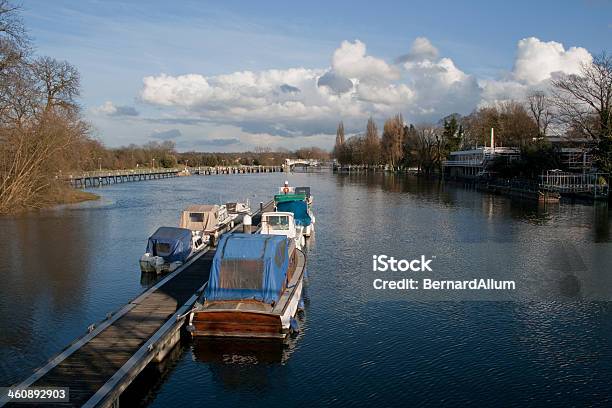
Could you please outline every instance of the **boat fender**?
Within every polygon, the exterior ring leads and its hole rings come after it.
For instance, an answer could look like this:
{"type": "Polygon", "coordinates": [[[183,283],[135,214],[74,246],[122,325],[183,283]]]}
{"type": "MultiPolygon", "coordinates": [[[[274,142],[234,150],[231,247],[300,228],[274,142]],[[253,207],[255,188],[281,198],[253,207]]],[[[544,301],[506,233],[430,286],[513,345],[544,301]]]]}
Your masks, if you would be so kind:
{"type": "Polygon", "coordinates": [[[299,301],[298,306],[298,310],[304,310],[304,300],[302,297],[299,301]]]}
{"type": "Polygon", "coordinates": [[[299,333],[300,330],[299,325],[296,319],[295,318],[291,318],[290,321],[290,328],[293,333],[299,333]]]}

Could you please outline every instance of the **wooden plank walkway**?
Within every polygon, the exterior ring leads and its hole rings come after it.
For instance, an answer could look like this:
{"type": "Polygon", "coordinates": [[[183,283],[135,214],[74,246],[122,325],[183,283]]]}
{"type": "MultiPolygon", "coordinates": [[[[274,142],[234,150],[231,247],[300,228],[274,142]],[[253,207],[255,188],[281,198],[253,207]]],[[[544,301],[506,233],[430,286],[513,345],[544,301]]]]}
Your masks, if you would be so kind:
{"type": "MultiPolygon", "coordinates": [[[[207,284],[215,249],[210,248],[197,255],[176,271],[170,274],[97,326],[90,332],[75,341],[16,387],[69,387],[70,402],[64,403],[45,403],[44,406],[78,407],[110,406],[118,399],[122,392],[151,361],[163,358],[177,341],[186,316],[207,284]]],[[[253,215],[253,226],[258,226],[261,220],[261,212],[253,215]]],[[[6,406],[24,407],[40,405],[23,403],[10,403],[6,406]]],[[[272,210],[273,202],[264,205],[264,211],[272,210]]],[[[242,231],[240,225],[233,230],[242,231]]],[[[7,401],[0,400],[0,406],[7,401]]]]}

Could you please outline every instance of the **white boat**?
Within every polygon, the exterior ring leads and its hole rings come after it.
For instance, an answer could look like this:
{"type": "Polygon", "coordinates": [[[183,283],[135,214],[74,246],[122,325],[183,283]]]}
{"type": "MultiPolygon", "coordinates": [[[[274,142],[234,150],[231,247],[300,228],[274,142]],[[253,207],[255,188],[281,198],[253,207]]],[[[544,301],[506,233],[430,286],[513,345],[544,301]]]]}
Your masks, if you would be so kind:
{"type": "Polygon", "coordinates": [[[285,236],[293,241],[297,249],[302,250],[305,244],[305,239],[303,235],[303,227],[296,224],[294,214],[291,212],[264,212],[261,217],[261,225],[260,234],[281,235],[285,236]]]}
{"type": "Polygon", "coordinates": [[[229,212],[226,205],[220,205],[218,212],[218,229],[225,229],[229,228],[230,229],[234,227],[235,221],[239,214],[233,214],[229,212]]]}
{"type": "Polygon", "coordinates": [[[167,227],[159,227],[154,234],[149,237],[146,251],[142,256],[139,261],[142,272],[156,272],[157,274],[174,271],[196,253],[202,250],[205,246],[201,236],[192,234],[191,230],[185,228],[167,227]]]}
{"type": "Polygon", "coordinates": [[[252,213],[249,200],[248,199],[244,202],[229,202],[225,204],[228,212],[231,215],[252,215],[252,213]]]}

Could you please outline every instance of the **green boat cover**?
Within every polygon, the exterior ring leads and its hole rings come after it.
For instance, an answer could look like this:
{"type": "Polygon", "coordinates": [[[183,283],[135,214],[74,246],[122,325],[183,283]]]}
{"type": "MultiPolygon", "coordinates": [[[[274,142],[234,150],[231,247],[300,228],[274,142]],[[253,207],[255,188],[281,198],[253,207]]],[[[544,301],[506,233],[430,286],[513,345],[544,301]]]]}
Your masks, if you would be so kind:
{"type": "Polygon", "coordinates": [[[292,201],[301,200],[305,201],[306,199],[306,195],[304,194],[279,194],[274,196],[274,199],[276,203],[281,202],[292,201]]]}

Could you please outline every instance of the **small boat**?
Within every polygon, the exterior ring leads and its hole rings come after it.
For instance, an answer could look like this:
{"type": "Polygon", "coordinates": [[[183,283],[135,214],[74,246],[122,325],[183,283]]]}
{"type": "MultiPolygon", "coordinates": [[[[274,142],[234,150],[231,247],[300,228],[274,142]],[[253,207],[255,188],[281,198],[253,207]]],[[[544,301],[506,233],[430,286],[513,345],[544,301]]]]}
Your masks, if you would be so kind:
{"type": "Polygon", "coordinates": [[[261,217],[261,225],[260,234],[277,235],[282,235],[293,241],[297,249],[302,250],[305,244],[305,239],[303,233],[303,227],[295,223],[295,215],[291,212],[282,212],[277,211],[273,212],[264,212],[261,217]]]}
{"type": "Polygon", "coordinates": [[[201,236],[203,243],[214,246],[221,234],[231,229],[234,225],[234,221],[236,217],[229,214],[225,205],[220,206],[216,205],[191,205],[182,212],[179,227],[190,229],[194,235],[201,236]]]}
{"type": "Polygon", "coordinates": [[[227,210],[230,215],[250,215],[252,214],[249,201],[247,198],[246,202],[229,202],[225,204],[227,210]]]}
{"type": "MultiPolygon", "coordinates": [[[[289,190],[294,192],[278,194],[274,196],[274,199],[276,210],[282,212],[290,212],[294,214],[296,225],[300,226],[302,232],[305,237],[310,237],[314,230],[315,218],[311,208],[312,198],[309,187],[296,187],[291,190],[291,186],[289,190]]],[[[289,185],[286,181],[284,189],[289,185]]]]}
{"type": "Polygon", "coordinates": [[[165,272],[172,272],[184,263],[189,258],[203,249],[205,245],[201,238],[193,235],[191,230],[185,228],[169,227],[159,227],[154,234],[149,237],[145,254],[140,259],[140,267],[143,272],[155,272],[158,274],[165,272]]]}
{"type": "Polygon", "coordinates": [[[281,235],[232,233],[224,235],[221,239],[212,263],[209,282],[205,291],[190,314],[187,329],[194,336],[256,338],[284,339],[293,330],[299,330],[295,318],[302,299],[303,281],[305,270],[305,254],[295,247],[293,240],[281,235]]]}

